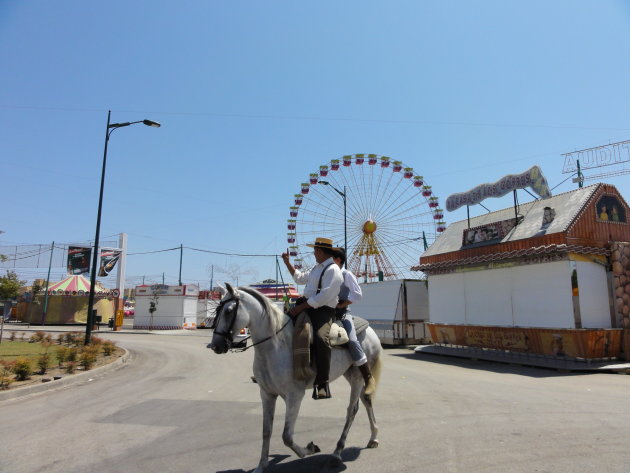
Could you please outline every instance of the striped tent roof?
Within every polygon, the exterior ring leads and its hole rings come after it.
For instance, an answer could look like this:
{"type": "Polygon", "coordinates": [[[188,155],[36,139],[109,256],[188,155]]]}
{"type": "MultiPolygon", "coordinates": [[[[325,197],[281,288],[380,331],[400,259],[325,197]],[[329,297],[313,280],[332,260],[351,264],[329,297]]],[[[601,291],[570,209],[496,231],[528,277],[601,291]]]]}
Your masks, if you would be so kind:
{"type": "Polygon", "coordinates": [[[85,292],[89,292],[90,288],[90,283],[87,279],[80,275],[72,275],[63,280],[49,286],[48,291],[67,291],[71,293],[81,291],[85,292]]]}

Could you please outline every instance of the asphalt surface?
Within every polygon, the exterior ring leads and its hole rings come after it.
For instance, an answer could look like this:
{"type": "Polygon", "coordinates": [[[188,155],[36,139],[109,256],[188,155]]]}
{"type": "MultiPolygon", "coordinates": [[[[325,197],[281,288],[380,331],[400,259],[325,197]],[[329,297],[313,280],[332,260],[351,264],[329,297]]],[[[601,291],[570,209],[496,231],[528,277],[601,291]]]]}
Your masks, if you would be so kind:
{"type": "MultiPolygon", "coordinates": [[[[480,472],[630,472],[630,405],[628,399],[630,376],[605,373],[585,374],[420,354],[407,349],[385,349],[383,373],[375,405],[381,447],[364,449],[370,434],[367,419],[362,407],[347,440],[343,466],[332,466],[329,457],[341,432],[349,389],[343,379],[332,384],[333,400],[313,401],[306,396],[294,438],[303,445],[313,440],[323,452],[300,460],[281,442],[284,402],[278,400],[269,473],[310,472],[480,472]]],[[[0,401],[0,473],[75,473],[206,472],[239,473],[251,471],[259,463],[262,417],[257,385],[250,380],[253,351],[216,355],[206,348],[211,331],[151,333],[102,332],[128,350],[131,358],[119,368],[41,393],[0,401]]]]}

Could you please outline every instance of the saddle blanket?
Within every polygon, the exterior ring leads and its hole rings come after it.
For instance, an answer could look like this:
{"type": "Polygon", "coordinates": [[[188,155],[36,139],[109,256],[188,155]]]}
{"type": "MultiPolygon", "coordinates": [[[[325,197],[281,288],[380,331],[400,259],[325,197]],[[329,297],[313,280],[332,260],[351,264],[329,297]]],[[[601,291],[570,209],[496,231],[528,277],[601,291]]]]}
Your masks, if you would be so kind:
{"type": "MultiPolygon", "coordinates": [[[[293,370],[295,378],[301,380],[307,380],[314,375],[314,371],[311,365],[311,351],[312,337],[314,336],[311,323],[307,313],[303,312],[295,318],[293,345],[293,370]]],[[[365,331],[369,325],[369,322],[361,317],[353,316],[353,320],[357,335],[365,331]]],[[[342,326],[341,320],[336,320],[332,322],[342,326]]],[[[346,344],[333,348],[346,348],[346,344]]]]}

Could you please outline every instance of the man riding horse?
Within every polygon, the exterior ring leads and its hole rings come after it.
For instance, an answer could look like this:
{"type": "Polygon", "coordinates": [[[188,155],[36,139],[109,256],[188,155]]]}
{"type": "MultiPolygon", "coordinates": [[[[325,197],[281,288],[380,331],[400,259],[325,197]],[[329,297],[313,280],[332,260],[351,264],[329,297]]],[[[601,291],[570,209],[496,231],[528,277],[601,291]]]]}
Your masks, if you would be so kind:
{"type": "Polygon", "coordinates": [[[317,265],[311,269],[303,272],[295,269],[290,261],[288,252],[282,254],[282,258],[289,271],[297,284],[305,284],[302,298],[298,299],[298,303],[289,312],[290,317],[295,317],[306,310],[313,326],[314,338],[314,358],[317,371],[314,384],[313,399],[326,399],[331,397],[329,386],[329,376],[331,356],[331,349],[328,343],[330,327],[336,315],[335,309],[339,301],[338,296],[344,280],[339,266],[334,262],[333,257],[335,250],[332,239],[317,237],[315,243],[306,245],[314,249],[314,255],[317,265]]]}

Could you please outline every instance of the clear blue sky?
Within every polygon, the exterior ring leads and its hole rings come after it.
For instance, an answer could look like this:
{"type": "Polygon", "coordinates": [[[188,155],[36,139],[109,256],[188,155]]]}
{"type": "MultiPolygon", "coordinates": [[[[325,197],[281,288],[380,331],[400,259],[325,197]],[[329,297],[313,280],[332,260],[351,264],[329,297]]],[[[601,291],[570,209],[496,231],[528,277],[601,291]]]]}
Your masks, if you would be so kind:
{"type": "MultiPolygon", "coordinates": [[[[115,131],[110,140],[101,239],[128,232],[130,254],[183,246],[228,253],[275,254],[285,250],[288,210],[301,184],[323,164],[347,154],[372,153],[399,159],[423,175],[440,199],[539,164],[552,187],[564,181],[562,153],[630,139],[630,1],[345,1],[341,2],[156,0],[89,2],[80,0],[0,1],[0,171],[3,201],[0,245],[88,242],[94,236],[107,110],[115,123],[149,118],[163,123],[159,130],[138,125],[115,131]]],[[[275,259],[230,257],[185,250],[182,280],[208,286],[211,265],[215,265],[215,280],[245,283],[275,276],[275,259]]],[[[128,256],[127,274],[130,285],[142,280],[177,282],[180,252],[128,256]]],[[[630,175],[606,179],[630,199],[630,175]]],[[[483,202],[491,211],[511,205],[511,196],[483,202]]],[[[446,223],[465,219],[465,208],[445,215],[446,223]]],[[[570,179],[554,190],[554,194],[576,188],[570,179]]],[[[22,272],[27,280],[45,270],[22,272]]],[[[474,215],[486,212],[478,206],[471,208],[474,215]]],[[[521,202],[532,199],[521,191],[521,202]]]]}

